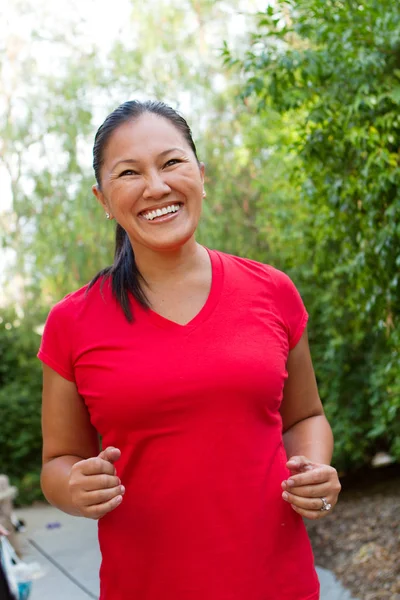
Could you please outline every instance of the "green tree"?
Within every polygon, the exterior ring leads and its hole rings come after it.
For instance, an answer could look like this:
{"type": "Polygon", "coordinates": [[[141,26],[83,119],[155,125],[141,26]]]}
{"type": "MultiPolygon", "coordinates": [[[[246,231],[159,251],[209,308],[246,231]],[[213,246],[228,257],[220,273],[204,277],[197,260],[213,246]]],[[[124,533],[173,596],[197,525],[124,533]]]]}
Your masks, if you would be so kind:
{"type": "Polygon", "coordinates": [[[0,311],[0,412],[1,416],[0,439],[0,473],[6,473],[19,490],[17,501],[24,504],[42,498],[39,481],[41,464],[41,409],[40,411],[42,381],[40,364],[36,358],[39,336],[34,332],[32,320],[28,318],[21,320],[12,309],[0,311]]]}
{"type": "MultiPolygon", "coordinates": [[[[113,226],[106,220],[90,191],[94,180],[91,165],[91,149],[95,131],[108,112],[121,102],[134,97],[165,100],[182,111],[192,125],[200,156],[207,166],[207,198],[198,240],[212,247],[270,262],[277,253],[279,228],[274,223],[288,196],[288,186],[279,182],[287,164],[277,141],[282,135],[278,121],[265,130],[244,103],[236,106],[239,89],[234,75],[221,73],[219,48],[225,36],[239,47],[243,36],[230,32],[230,19],[241,4],[249,8],[251,2],[237,2],[235,8],[227,8],[226,3],[209,0],[145,4],[132,1],[132,19],[123,36],[106,50],[95,46],[79,33],[86,26],[73,16],[68,24],[55,19],[46,21],[35,3],[16,0],[15,11],[40,23],[38,30],[25,38],[16,33],[5,39],[6,51],[0,58],[0,100],[5,109],[0,116],[0,165],[8,173],[12,195],[12,206],[0,214],[2,244],[16,259],[9,266],[9,280],[15,283],[15,275],[22,284],[22,292],[18,300],[21,324],[14,326],[15,316],[3,314],[3,322],[12,325],[11,329],[0,328],[0,350],[3,361],[3,375],[0,379],[0,409],[7,423],[2,429],[3,455],[0,459],[0,469],[10,474],[21,490],[21,499],[26,501],[40,496],[38,477],[40,461],[40,362],[35,358],[40,339],[33,330],[42,324],[50,307],[64,295],[85,284],[99,269],[112,262],[113,226]],[[40,57],[51,53],[50,70],[43,69],[40,57]],[[265,179],[276,182],[270,189],[265,184],[265,179]]],[[[243,28],[251,17],[242,17],[243,28]]]]}
{"type": "MultiPolygon", "coordinates": [[[[6,109],[0,120],[2,143],[0,161],[9,173],[13,201],[11,209],[0,216],[3,226],[3,245],[14,252],[16,259],[14,269],[26,283],[22,301],[27,306],[50,305],[65,294],[90,280],[94,273],[112,260],[113,231],[91,194],[91,186],[94,180],[90,163],[92,142],[96,128],[107,113],[122,101],[134,97],[163,99],[183,111],[190,121],[209,170],[210,189],[218,188],[218,194],[228,203],[234,187],[221,168],[221,159],[213,149],[224,145],[227,157],[231,151],[239,154],[242,137],[242,125],[232,102],[238,89],[221,72],[218,54],[220,40],[227,36],[234,41],[238,36],[229,27],[231,12],[223,2],[187,1],[183,3],[175,1],[167,4],[160,1],[147,5],[132,0],[132,20],[121,39],[112,44],[108,52],[103,52],[77,32],[85,29],[74,15],[67,27],[56,20],[49,20],[26,40],[14,33],[6,41],[6,50],[1,61],[2,97],[6,109]],[[46,73],[40,65],[40,58],[46,50],[55,54],[52,70],[46,73]],[[226,122],[234,124],[235,140],[226,122]],[[211,174],[221,178],[217,185],[211,174]],[[10,80],[8,75],[11,70],[15,76],[10,80]]],[[[218,218],[226,223],[220,230],[222,236],[229,229],[226,241],[231,248],[233,238],[238,248],[242,234],[233,227],[233,212],[229,215],[224,211],[218,218]]],[[[17,2],[15,10],[27,16],[37,16],[37,6],[29,2],[17,2]]],[[[236,223],[248,228],[249,236],[254,234],[254,222],[236,209],[236,223]]],[[[213,191],[209,191],[207,207],[221,204],[213,191]]],[[[203,231],[210,231],[213,226],[206,209],[203,231]]],[[[217,236],[202,234],[204,240],[225,242],[217,236]]],[[[242,4],[249,8],[251,3],[235,2],[237,12],[242,4]]]]}
{"type": "Polygon", "coordinates": [[[389,450],[400,459],[400,320],[399,268],[400,264],[400,179],[399,158],[400,136],[400,6],[390,1],[343,2],[338,0],[284,0],[268,7],[259,17],[256,29],[244,58],[239,61],[225,48],[225,63],[241,67],[244,78],[243,96],[256,98],[258,114],[264,117],[271,108],[296,124],[292,148],[301,163],[291,174],[293,189],[297,190],[306,218],[301,222],[304,244],[294,271],[312,313],[312,341],[321,392],[336,434],[336,462],[341,466],[362,464],[377,448],[389,450]]]}

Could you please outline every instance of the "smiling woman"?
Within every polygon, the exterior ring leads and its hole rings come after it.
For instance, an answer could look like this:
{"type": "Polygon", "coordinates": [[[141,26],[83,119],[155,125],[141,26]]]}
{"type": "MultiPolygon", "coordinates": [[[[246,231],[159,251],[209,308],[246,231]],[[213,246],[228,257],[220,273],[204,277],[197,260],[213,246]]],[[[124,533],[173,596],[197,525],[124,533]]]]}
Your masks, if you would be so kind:
{"type": "Polygon", "coordinates": [[[97,182],[92,191],[106,211],[108,218],[117,220],[115,261],[113,268],[101,272],[92,282],[93,285],[100,276],[111,275],[114,295],[119,299],[128,319],[132,318],[128,295],[128,291],[144,306],[149,306],[148,295],[151,291],[139,285],[141,270],[137,268],[142,256],[145,263],[149,263],[153,251],[177,249],[195,255],[199,251],[193,235],[200,219],[202,199],[205,195],[204,186],[204,165],[199,162],[190,129],[185,120],[170,108],[160,102],[126,102],[108,117],[98,131],[95,139],[93,164],[97,182]]]}
{"type": "Polygon", "coordinates": [[[38,356],[44,362],[42,488],[50,503],[71,514],[99,519],[99,538],[102,555],[100,600],[317,600],[320,594],[311,549],[302,518],[318,519],[328,514],[336,503],[340,487],[336,471],[330,465],[333,438],[319,399],[306,335],[307,313],[295,286],[286,275],[270,266],[205,248],[195,241],[204,196],[204,165],[199,162],[187,121],[163,103],[131,101],[119,106],[98,129],[94,145],[95,194],[108,218],[117,220],[114,264],[98,273],[90,284],[64,298],[50,311],[38,356]],[[100,452],[97,436],[101,435],[104,449],[100,452]]]}

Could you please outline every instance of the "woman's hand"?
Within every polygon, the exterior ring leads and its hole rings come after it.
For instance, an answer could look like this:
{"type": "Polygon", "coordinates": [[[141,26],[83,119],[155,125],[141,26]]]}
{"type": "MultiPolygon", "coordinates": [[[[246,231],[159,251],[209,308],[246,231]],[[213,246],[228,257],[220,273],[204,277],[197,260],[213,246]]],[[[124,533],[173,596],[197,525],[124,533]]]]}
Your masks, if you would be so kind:
{"type": "Polygon", "coordinates": [[[114,462],[120,458],[121,454],[120,449],[109,447],[104,450],[96,457],[91,458],[77,462],[72,466],[69,481],[69,489],[72,501],[81,516],[94,519],[99,519],[109,512],[115,509],[122,501],[125,489],[120,480],[117,476],[114,462]]]}
{"type": "Polygon", "coordinates": [[[287,467],[292,473],[291,477],[287,480],[282,482],[282,489],[284,490],[282,496],[285,501],[289,502],[294,510],[304,517],[314,520],[325,516],[329,514],[338,501],[338,497],[341,487],[336,469],[328,465],[315,463],[303,456],[293,456],[287,463],[287,467]]]}

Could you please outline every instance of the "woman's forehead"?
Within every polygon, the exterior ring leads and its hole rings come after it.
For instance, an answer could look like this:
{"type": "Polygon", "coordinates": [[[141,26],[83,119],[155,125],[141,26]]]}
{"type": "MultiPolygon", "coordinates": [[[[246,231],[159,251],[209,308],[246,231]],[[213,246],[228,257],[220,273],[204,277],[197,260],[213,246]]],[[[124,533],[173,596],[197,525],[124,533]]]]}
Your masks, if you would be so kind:
{"type": "Polygon", "coordinates": [[[177,127],[168,120],[157,115],[146,113],[135,120],[125,122],[116,129],[111,136],[106,150],[105,157],[106,162],[113,162],[121,158],[126,158],[138,160],[147,156],[160,154],[170,148],[179,147],[186,150],[190,148],[184,137],[177,127]]]}

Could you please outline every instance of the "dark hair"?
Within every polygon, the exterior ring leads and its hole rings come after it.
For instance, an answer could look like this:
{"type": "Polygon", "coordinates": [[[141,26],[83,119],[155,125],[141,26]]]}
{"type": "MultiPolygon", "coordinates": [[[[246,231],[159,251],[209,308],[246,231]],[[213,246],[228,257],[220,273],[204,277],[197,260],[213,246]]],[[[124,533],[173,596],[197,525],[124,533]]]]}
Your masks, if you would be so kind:
{"type": "MultiPolygon", "coordinates": [[[[98,187],[101,190],[101,169],[104,162],[104,156],[107,145],[114,131],[120,126],[126,122],[134,120],[146,113],[152,113],[170,121],[181,133],[189,145],[198,161],[196,149],[190,128],[185,119],[172,108],[162,102],[154,101],[148,101],[142,102],[135,100],[123,103],[111,113],[107,117],[96,133],[93,150],[93,166],[98,187]]],[[[88,287],[88,291],[100,277],[103,285],[105,279],[111,277],[113,294],[123,310],[128,322],[133,322],[133,316],[129,300],[129,294],[133,295],[136,300],[144,307],[149,307],[149,302],[140,284],[143,279],[136,265],[134,254],[128,235],[122,227],[117,223],[116,228],[114,261],[113,265],[102,270],[93,278],[88,287]]]]}

